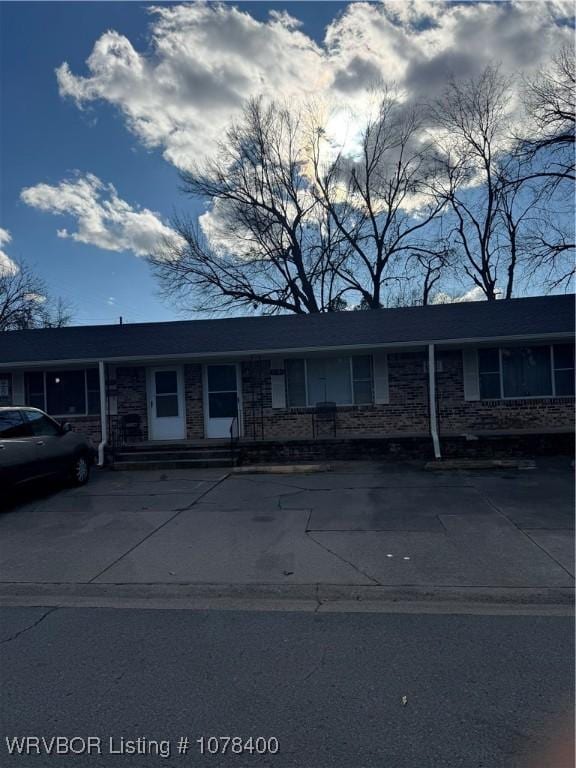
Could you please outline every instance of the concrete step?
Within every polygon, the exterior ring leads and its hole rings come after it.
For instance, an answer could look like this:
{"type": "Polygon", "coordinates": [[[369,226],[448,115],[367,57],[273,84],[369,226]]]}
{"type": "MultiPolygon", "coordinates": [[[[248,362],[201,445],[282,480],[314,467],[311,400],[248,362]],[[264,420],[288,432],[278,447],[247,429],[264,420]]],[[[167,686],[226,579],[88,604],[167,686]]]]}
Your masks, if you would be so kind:
{"type": "Polygon", "coordinates": [[[144,462],[153,461],[178,460],[195,459],[225,459],[230,458],[230,452],[229,448],[223,449],[184,449],[168,451],[159,451],[155,450],[143,451],[128,451],[122,450],[115,453],[115,461],[140,461],[144,462]]]}
{"type": "Polygon", "coordinates": [[[186,441],[146,442],[119,445],[115,448],[120,452],[141,453],[151,452],[195,451],[230,450],[230,439],[223,440],[219,440],[201,441],[186,441]]]}
{"type": "Polygon", "coordinates": [[[227,468],[233,467],[235,462],[230,458],[198,458],[194,459],[160,460],[134,461],[116,461],[110,466],[114,471],[131,470],[139,470],[143,471],[177,469],[227,468]]]}

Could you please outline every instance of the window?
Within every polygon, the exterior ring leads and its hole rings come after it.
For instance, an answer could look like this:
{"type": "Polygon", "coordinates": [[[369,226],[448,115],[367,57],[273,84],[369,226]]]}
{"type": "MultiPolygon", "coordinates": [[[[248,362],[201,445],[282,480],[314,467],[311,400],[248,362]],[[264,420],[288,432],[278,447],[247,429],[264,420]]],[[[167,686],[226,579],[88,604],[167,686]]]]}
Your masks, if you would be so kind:
{"type": "Polygon", "coordinates": [[[210,418],[228,418],[237,416],[237,396],[236,392],[211,392],[209,395],[209,414],[210,418]]]}
{"type": "Polygon", "coordinates": [[[61,372],[46,372],[46,396],[47,404],[46,411],[53,414],[64,415],[86,414],[86,398],[85,371],[76,370],[61,372]]]}
{"type": "Polygon", "coordinates": [[[574,368],[575,358],[575,349],[574,345],[566,344],[561,345],[554,345],[553,350],[554,368],[555,390],[556,396],[570,396],[575,394],[574,368]]]}
{"type": "Polygon", "coordinates": [[[499,349],[480,349],[478,355],[480,394],[480,399],[487,399],[500,398],[500,368],[499,349]]]}
{"type": "Polygon", "coordinates": [[[45,396],[45,389],[44,372],[31,372],[25,374],[25,380],[26,402],[27,405],[45,410],[46,409],[45,396]]]}
{"type": "Polygon", "coordinates": [[[98,414],[100,410],[99,374],[97,369],[79,369],[72,370],[37,372],[25,372],[25,379],[26,404],[59,416],[69,416],[93,414],[98,414]]]}
{"type": "Polygon", "coordinates": [[[314,358],[307,361],[308,402],[311,406],[323,402],[334,402],[338,404],[352,404],[352,392],[349,357],[339,357],[337,358],[314,358]]]}
{"type": "Polygon", "coordinates": [[[208,399],[209,415],[210,418],[232,418],[238,415],[237,369],[237,368],[235,364],[222,364],[207,366],[208,399]]]}
{"type": "Polygon", "coordinates": [[[100,410],[100,396],[99,373],[98,369],[86,369],[86,375],[87,409],[87,414],[99,414],[100,410]]]}
{"type": "Polygon", "coordinates": [[[552,395],[552,385],[549,347],[533,347],[505,348],[501,350],[503,390],[504,398],[516,398],[552,395]]]}
{"type": "Polygon", "coordinates": [[[0,439],[30,437],[30,428],[23,418],[20,411],[15,410],[13,411],[4,411],[0,413],[0,439]]]}
{"type": "Polygon", "coordinates": [[[373,380],[371,355],[349,357],[333,357],[286,360],[287,403],[289,407],[297,407],[314,406],[319,403],[333,402],[338,405],[369,404],[373,402],[373,380]]]}
{"type": "Polygon", "coordinates": [[[302,359],[288,359],[286,363],[287,401],[289,407],[298,407],[306,406],[307,402],[306,389],[306,374],[305,361],[302,359]]]}
{"type": "Polygon", "coordinates": [[[355,404],[369,404],[373,402],[372,378],[372,360],[371,356],[356,356],[352,358],[353,385],[354,401],[355,404]]]}
{"type": "Polygon", "coordinates": [[[207,370],[209,391],[218,392],[223,391],[228,392],[232,391],[236,392],[237,387],[236,374],[236,365],[225,364],[223,365],[210,365],[207,370]]]}
{"type": "Polygon", "coordinates": [[[574,345],[564,344],[551,347],[547,345],[534,346],[479,349],[478,354],[478,364],[480,399],[508,399],[534,397],[569,396],[574,394],[574,345]]]}
{"type": "Polygon", "coordinates": [[[10,405],[12,402],[12,383],[11,374],[0,374],[0,406],[10,405]]]}
{"type": "Polygon", "coordinates": [[[30,425],[34,436],[43,437],[56,436],[62,433],[59,426],[55,421],[44,414],[32,411],[25,411],[26,419],[30,425]]]}
{"type": "Polygon", "coordinates": [[[169,417],[177,417],[179,413],[178,392],[178,375],[176,370],[168,370],[164,371],[157,371],[154,373],[155,381],[156,416],[160,418],[169,417]]]}

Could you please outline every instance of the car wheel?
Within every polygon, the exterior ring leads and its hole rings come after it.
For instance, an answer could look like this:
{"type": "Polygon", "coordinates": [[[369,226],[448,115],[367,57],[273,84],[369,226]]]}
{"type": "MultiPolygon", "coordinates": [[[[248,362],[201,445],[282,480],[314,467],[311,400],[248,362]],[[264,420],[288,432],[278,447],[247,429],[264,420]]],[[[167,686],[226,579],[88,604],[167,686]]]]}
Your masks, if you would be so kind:
{"type": "Polygon", "coordinates": [[[80,486],[86,484],[89,478],[90,472],[90,463],[88,458],[85,454],[81,454],[75,458],[71,470],[71,478],[74,485],[80,486]]]}

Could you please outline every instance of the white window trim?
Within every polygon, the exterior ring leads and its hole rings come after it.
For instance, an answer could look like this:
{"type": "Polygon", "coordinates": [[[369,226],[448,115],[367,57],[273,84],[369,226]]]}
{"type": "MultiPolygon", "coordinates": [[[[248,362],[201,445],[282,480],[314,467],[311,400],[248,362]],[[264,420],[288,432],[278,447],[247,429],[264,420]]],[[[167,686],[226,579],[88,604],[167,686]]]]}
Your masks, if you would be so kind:
{"type": "MultiPolygon", "coordinates": [[[[575,395],[556,395],[555,371],[574,371],[575,369],[571,367],[567,368],[555,368],[554,363],[554,344],[542,345],[523,345],[525,346],[548,346],[550,355],[550,366],[552,389],[552,394],[542,395],[506,396],[504,394],[502,352],[503,348],[498,346],[500,394],[500,397],[482,398],[481,396],[479,402],[488,402],[496,400],[501,401],[567,399],[573,399],[575,395]]],[[[488,374],[496,373],[496,371],[480,371],[480,366],[478,366],[478,383],[480,392],[480,378],[483,373],[488,374]]]]}
{"type": "MultiPolygon", "coordinates": [[[[47,374],[49,371],[43,370],[41,371],[43,378],[43,407],[41,410],[49,415],[52,419],[71,419],[78,418],[99,416],[100,411],[93,413],[88,413],[88,397],[87,374],[88,368],[67,368],[61,370],[77,371],[79,370],[84,372],[85,409],[85,411],[72,414],[68,413],[62,414],[48,414],[47,407],[47,374]]],[[[28,400],[27,393],[25,389],[25,399],[28,400]]],[[[32,372],[34,371],[25,371],[25,373],[32,372]]]]}
{"type": "MultiPolygon", "coordinates": [[[[374,398],[374,380],[373,357],[371,353],[364,355],[347,355],[349,362],[349,371],[352,401],[345,403],[336,403],[336,408],[369,407],[375,405],[374,398]],[[371,374],[370,379],[355,379],[353,372],[353,356],[370,357],[370,362],[371,374]],[[370,403],[354,403],[354,381],[370,381],[372,389],[372,399],[370,403]]],[[[316,404],[309,404],[308,358],[292,358],[295,359],[300,359],[304,362],[305,405],[289,405],[289,388],[288,375],[285,379],[286,383],[286,407],[288,410],[303,409],[311,410],[316,408],[316,404]]],[[[329,357],[338,357],[336,354],[329,357]]]]}

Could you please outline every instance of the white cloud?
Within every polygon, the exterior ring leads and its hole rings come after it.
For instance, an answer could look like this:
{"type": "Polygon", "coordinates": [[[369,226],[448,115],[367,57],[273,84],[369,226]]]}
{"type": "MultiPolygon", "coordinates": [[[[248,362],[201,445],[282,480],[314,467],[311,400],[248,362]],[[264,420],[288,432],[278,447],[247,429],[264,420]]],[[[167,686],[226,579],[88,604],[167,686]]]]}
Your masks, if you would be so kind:
{"type": "Polygon", "coordinates": [[[150,9],[156,18],[152,28],[151,51],[137,52],[127,38],[111,30],[97,40],[88,61],[89,77],[74,76],[65,62],[57,71],[60,94],[74,98],[79,105],[99,99],[107,100],[120,109],[128,126],[146,147],[163,147],[167,160],[178,166],[184,166],[192,157],[213,147],[215,136],[247,97],[262,92],[266,95],[297,96],[307,81],[306,92],[311,95],[319,85],[324,65],[321,52],[307,36],[298,31],[293,20],[285,14],[275,14],[266,25],[230,6],[214,6],[198,3],[193,5],[163,6],[150,9]]]}
{"type": "Polygon", "coordinates": [[[0,276],[5,275],[15,274],[19,271],[17,265],[8,255],[4,250],[4,246],[9,244],[12,240],[12,238],[8,230],[0,227],[0,276]]]}
{"type": "Polygon", "coordinates": [[[120,110],[129,128],[145,147],[160,147],[168,161],[180,168],[214,149],[216,139],[249,96],[284,99],[293,104],[313,97],[336,105],[344,99],[357,109],[366,103],[367,91],[376,80],[395,81],[415,100],[440,92],[451,73],[471,78],[489,63],[499,62],[507,75],[543,67],[562,43],[571,41],[570,26],[558,23],[574,16],[569,2],[528,2],[461,3],[390,0],[380,4],[353,2],[327,28],[322,47],[300,30],[298,22],[286,13],[274,13],[263,23],[231,5],[198,4],[153,7],[150,49],[137,51],[128,38],[112,30],[99,37],[87,61],[88,75],[75,75],[66,62],[56,70],[61,95],[74,99],[79,107],[104,99],[120,110]]]}
{"type": "Polygon", "coordinates": [[[26,293],[24,296],[25,301],[30,302],[34,302],[38,304],[42,304],[46,302],[47,298],[43,295],[38,293],[32,292],[34,293],[26,293]]]}
{"type": "Polygon", "coordinates": [[[54,186],[42,183],[22,190],[21,199],[30,206],[57,215],[69,215],[76,220],[77,231],[71,232],[64,228],[56,230],[59,236],[113,251],[130,251],[138,256],[146,256],[162,246],[166,239],[173,240],[176,234],[153,212],[144,208],[135,208],[119,197],[114,185],[103,182],[93,174],[87,173],[62,182],[54,186]]]}
{"type": "MultiPolygon", "coordinates": [[[[436,294],[432,301],[433,304],[441,304],[482,301],[486,300],[486,296],[482,289],[478,286],[475,286],[464,293],[460,295],[454,295],[443,292],[436,294]]],[[[497,298],[501,298],[503,295],[503,290],[496,288],[495,293],[497,298]]]]}

